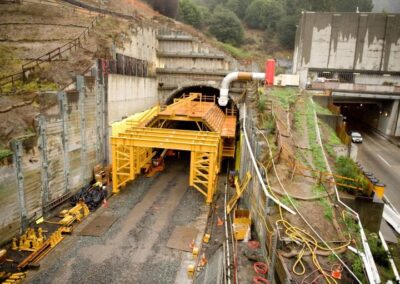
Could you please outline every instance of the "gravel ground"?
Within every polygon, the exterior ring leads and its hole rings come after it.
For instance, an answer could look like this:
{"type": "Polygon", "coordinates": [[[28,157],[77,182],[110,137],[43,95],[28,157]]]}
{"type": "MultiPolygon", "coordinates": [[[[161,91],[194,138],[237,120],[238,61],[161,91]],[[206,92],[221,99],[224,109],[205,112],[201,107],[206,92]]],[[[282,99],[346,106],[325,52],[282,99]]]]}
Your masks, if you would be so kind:
{"type": "MultiPolygon", "coordinates": [[[[194,190],[188,190],[188,166],[181,162],[168,165],[165,172],[153,178],[140,178],[123,190],[119,195],[112,198],[109,203],[109,208],[102,208],[90,216],[91,219],[105,211],[111,212],[119,218],[102,237],[87,237],[74,235],[65,239],[41,264],[40,270],[28,274],[28,282],[35,283],[174,283],[184,252],[167,248],[166,244],[172,232],[177,225],[193,226],[194,222],[203,215],[206,219],[206,207],[203,196],[194,190]]],[[[81,225],[77,227],[76,232],[82,230],[91,220],[87,220],[81,225]]],[[[204,229],[198,228],[200,232],[204,229]]]]}

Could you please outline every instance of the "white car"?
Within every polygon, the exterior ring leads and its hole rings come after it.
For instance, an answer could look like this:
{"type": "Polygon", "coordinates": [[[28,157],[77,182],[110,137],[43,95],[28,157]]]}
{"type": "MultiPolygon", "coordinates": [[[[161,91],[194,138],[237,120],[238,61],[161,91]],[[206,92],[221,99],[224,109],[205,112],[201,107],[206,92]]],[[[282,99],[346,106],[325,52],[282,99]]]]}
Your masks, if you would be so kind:
{"type": "Polygon", "coordinates": [[[353,143],[362,143],[363,141],[363,139],[360,133],[358,132],[352,132],[351,135],[351,139],[353,143]]]}

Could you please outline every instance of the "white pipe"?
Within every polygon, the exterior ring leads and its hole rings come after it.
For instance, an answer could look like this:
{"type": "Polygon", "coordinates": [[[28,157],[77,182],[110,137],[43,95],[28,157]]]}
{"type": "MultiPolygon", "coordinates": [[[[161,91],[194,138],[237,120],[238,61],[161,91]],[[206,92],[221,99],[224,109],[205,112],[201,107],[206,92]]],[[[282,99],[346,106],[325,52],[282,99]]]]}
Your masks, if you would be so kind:
{"type": "Polygon", "coordinates": [[[265,73],[243,72],[232,72],[225,76],[221,84],[220,92],[220,96],[218,100],[219,105],[222,106],[226,106],[228,103],[229,99],[228,95],[229,93],[230,83],[237,80],[242,81],[253,81],[257,80],[264,81],[265,79],[266,74],[265,73]]]}
{"type": "Polygon", "coordinates": [[[384,205],[383,215],[384,220],[390,224],[396,231],[398,233],[400,233],[400,215],[397,214],[389,205],[385,204],[384,205]]]}
{"type": "Polygon", "coordinates": [[[227,189],[228,183],[226,183],[225,185],[224,208],[225,206],[224,210],[225,228],[226,245],[227,253],[227,283],[230,284],[231,282],[230,263],[230,259],[229,240],[228,230],[227,215],[227,189]]]}
{"type": "Polygon", "coordinates": [[[296,215],[296,212],[295,212],[291,209],[272,196],[268,191],[263,180],[262,176],[260,172],[255,158],[253,152],[252,152],[250,143],[247,135],[246,126],[246,121],[247,117],[246,112],[246,106],[244,103],[244,113],[243,126],[245,139],[247,147],[249,150],[250,156],[257,175],[265,195],[283,208],[289,212],[294,215],[296,215]]]}
{"type": "Polygon", "coordinates": [[[391,265],[392,270],[395,276],[396,282],[396,283],[400,283],[400,278],[399,273],[396,266],[394,261],[390,253],[389,249],[383,236],[380,230],[379,232],[379,236],[381,240],[383,248],[384,248],[388,255],[389,261],[391,265]]]}
{"type": "MultiPolygon", "coordinates": [[[[361,221],[358,214],[344,203],[341,200],[337,189],[336,184],[334,184],[335,194],[336,192],[336,197],[339,203],[343,206],[357,218],[359,229],[360,227],[360,234],[365,255],[363,259],[364,264],[370,283],[381,283],[380,277],[369,246],[365,233],[362,226],[361,221]],[[372,275],[372,278],[369,277],[372,275]]],[[[313,105],[314,113],[314,118],[316,122],[317,140],[323,152],[324,159],[328,169],[329,173],[333,173],[331,169],[324,150],[322,143],[320,131],[318,125],[318,119],[316,114],[314,105],[314,101],[311,99],[313,105]]]]}
{"type": "MultiPolygon", "coordinates": [[[[365,266],[366,261],[367,262],[368,262],[367,258],[365,254],[363,252],[359,251],[353,247],[352,246],[348,246],[348,249],[353,252],[359,255],[361,258],[365,266]]],[[[367,275],[369,280],[374,278],[374,276],[371,270],[367,269],[366,272],[367,270],[367,275]]]]}

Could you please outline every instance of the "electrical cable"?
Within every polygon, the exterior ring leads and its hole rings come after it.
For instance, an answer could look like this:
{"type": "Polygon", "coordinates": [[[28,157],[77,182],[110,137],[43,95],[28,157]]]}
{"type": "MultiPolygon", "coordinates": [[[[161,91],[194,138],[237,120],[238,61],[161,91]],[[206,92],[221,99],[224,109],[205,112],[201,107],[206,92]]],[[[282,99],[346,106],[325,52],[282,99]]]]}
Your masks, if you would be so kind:
{"type": "MultiPolygon", "coordinates": [[[[331,283],[330,279],[335,283],[337,283],[333,277],[326,273],[319,263],[315,251],[318,248],[323,250],[327,250],[332,252],[336,257],[343,265],[353,276],[360,284],[361,282],[339,256],[334,251],[340,248],[346,247],[351,243],[351,239],[344,245],[335,248],[331,248],[315,230],[309,223],[302,215],[294,204],[292,200],[289,198],[290,203],[295,210],[303,220],[314,233],[322,242],[326,247],[320,246],[316,240],[312,236],[301,229],[297,228],[293,226],[288,222],[284,220],[282,211],[279,205],[279,210],[281,219],[276,222],[278,223],[282,223],[286,229],[285,233],[294,241],[302,241],[306,245],[310,252],[312,257],[312,260],[315,266],[321,273],[328,283],[331,283]],[[312,244],[314,247],[313,249],[312,244]]],[[[280,179],[276,169],[275,164],[269,142],[266,136],[259,129],[255,128],[264,138],[267,143],[269,149],[271,160],[275,174],[279,183],[286,195],[288,194],[280,179]]],[[[293,269],[299,264],[303,266],[305,265],[302,262],[302,257],[298,257],[296,264],[292,269],[296,276],[298,272],[293,269]]],[[[269,187],[269,182],[267,177],[268,187],[272,195],[276,198],[273,192],[269,187]]],[[[304,254],[304,248],[301,253],[304,254]]],[[[265,172],[267,173],[266,169],[264,168],[265,172]]],[[[303,273],[305,273],[305,268],[303,273]]]]}

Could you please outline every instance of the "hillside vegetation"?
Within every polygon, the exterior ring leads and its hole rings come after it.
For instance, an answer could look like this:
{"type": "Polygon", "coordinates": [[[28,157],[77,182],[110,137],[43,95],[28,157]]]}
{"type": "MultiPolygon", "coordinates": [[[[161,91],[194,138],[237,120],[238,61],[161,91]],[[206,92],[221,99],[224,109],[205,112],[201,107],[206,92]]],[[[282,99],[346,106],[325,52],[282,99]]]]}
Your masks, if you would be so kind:
{"type": "MultiPolygon", "coordinates": [[[[177,15],[177,19],[194,27],[208,35],[214,37],[225,44],[225,49],[240,59],[254,59],[268,55],[274,55],[284,50],[289,51],[293,49],[296,29],[301,11],[354,12],[358,9],[363,12],[370,12],[373,7],[372,0],[323,0],[319,1],[313,0],[180,0],[178,4],[176,0],[161,1],[164,11],[169,6],[169,15],[177,15]],[[242,49],[242,52],[238,51],[237,48],[242,49]]],[[[153,3],[153,7],[157,8],[157,0],[146,0],[150,3],[153,3]]],[[[285,57],[291,53],[286,52],[285,57]]]]}

